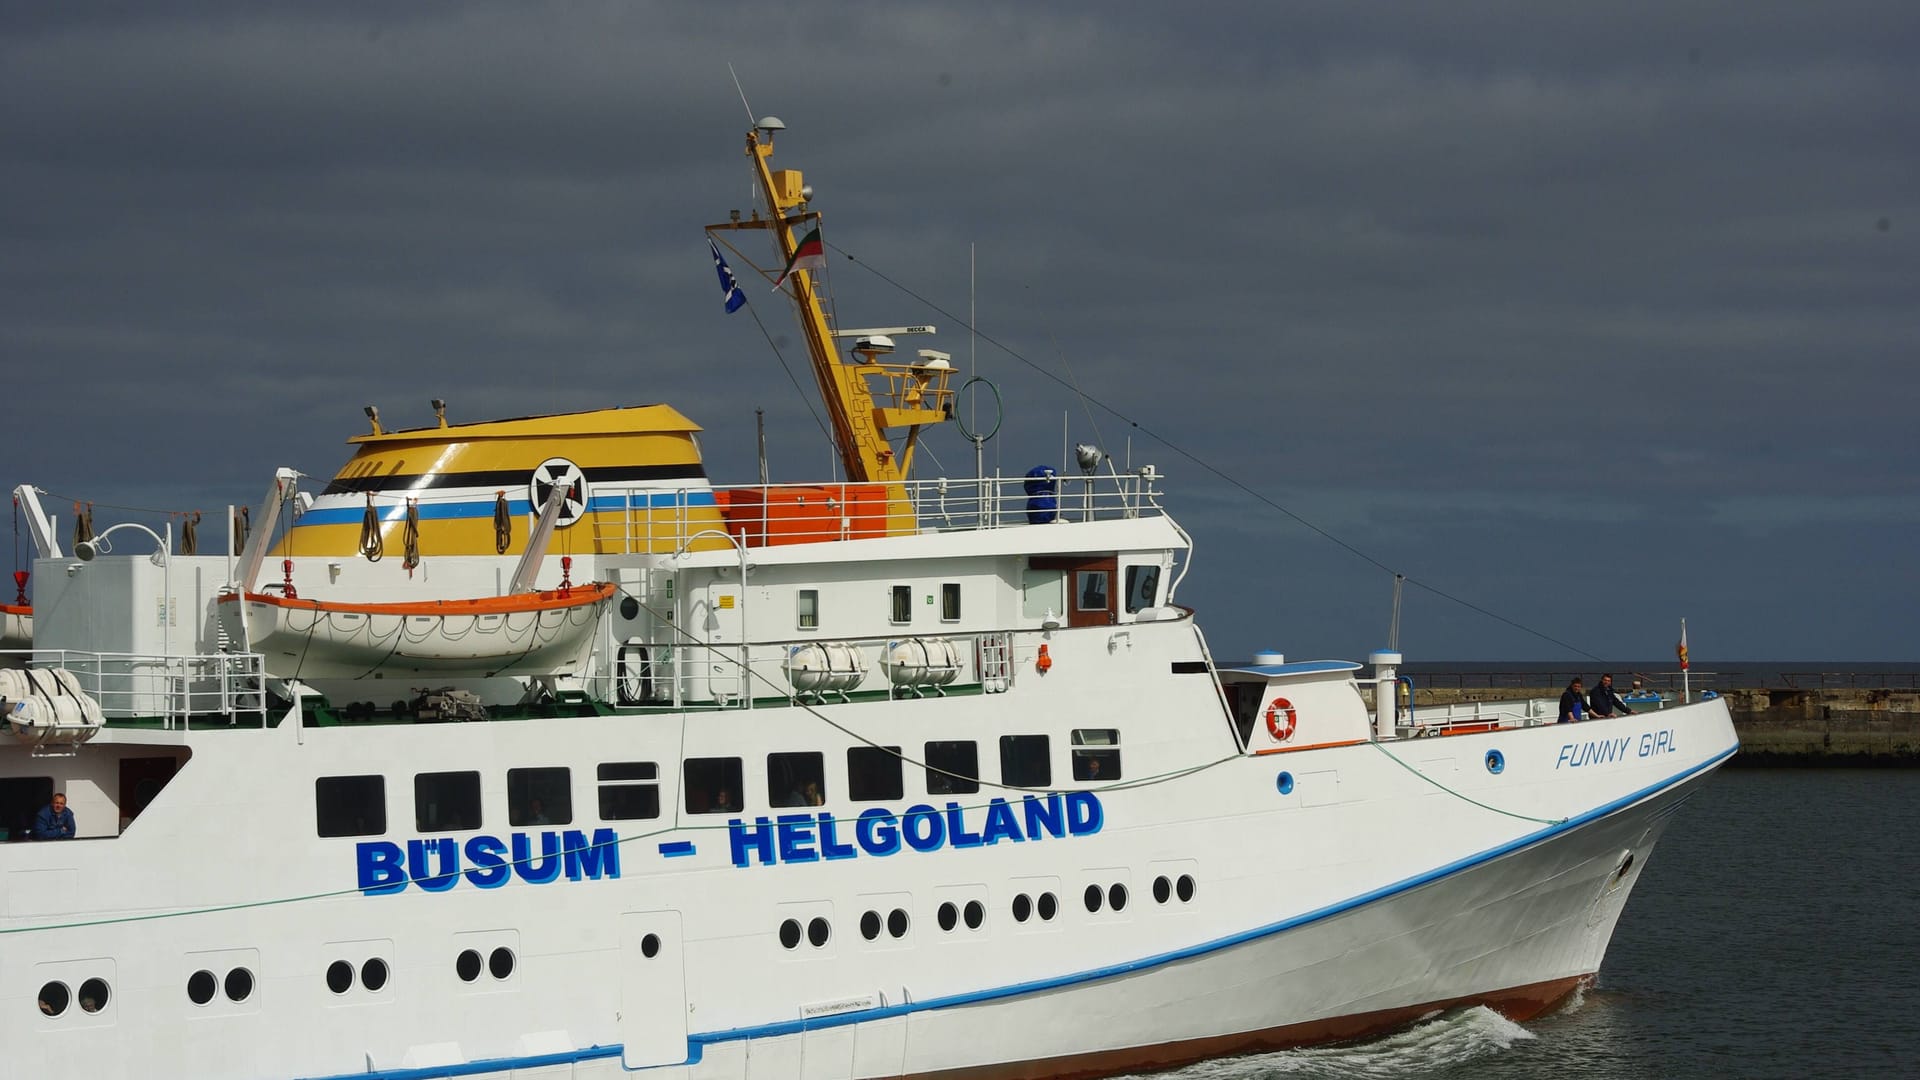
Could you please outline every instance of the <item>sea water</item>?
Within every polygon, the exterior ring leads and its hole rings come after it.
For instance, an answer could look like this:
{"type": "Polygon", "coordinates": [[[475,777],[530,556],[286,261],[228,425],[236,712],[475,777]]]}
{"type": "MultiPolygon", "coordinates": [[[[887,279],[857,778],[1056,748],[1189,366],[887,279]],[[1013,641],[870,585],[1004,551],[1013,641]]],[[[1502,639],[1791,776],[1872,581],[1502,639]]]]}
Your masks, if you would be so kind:
{"type": "Polygon", "coordinates": [[[1793,770],[1726,771],[1715,777],[1676,815],[1634,890],[1596,984],[1557,1011],[1521,1026],[1483,1008],[1460,1010],[1371,1042],[1213,1061],[1162,1075],[1191,1080],[1454,1078],[1788,1078],[1920,1076],[1920,770],[1793,770]]]}

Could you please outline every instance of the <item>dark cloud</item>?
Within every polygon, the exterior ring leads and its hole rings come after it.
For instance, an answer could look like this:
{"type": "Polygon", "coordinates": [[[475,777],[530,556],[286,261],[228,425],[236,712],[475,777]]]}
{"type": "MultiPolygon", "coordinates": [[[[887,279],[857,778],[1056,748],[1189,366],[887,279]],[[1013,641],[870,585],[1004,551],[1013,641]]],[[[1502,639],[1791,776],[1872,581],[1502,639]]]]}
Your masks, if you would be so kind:
{"type": "MultiPolygon", "coordinates": [[[[1383,639],[1391,579],[1148,438],[1156,432],[1387,564],[1591,652],[1628,658],[1663,652],[1677,617],[1689,616],[1697,655],[1913,659],[1920,581],[1903,546],[1920,516],[1920,442],[1913,433],[1920,223],[1920,22],[1908,5],[1209,5],[609,5],[12,5],[0,10],[0,347],[6,358],[8,480],[120,503],[211,507],[255,498],[274,464],[330,474],[369,401],[396,423],[422,421],[438,395],[462,418],[667,399],[704,424],[716,478],[750,476],[754,406],[766,406],[777,457],[801,480],[827,469],[816,426],[749,318],[720,315],[698,226],[750,205],[734,64],[757,111],[786,118],[782,163],[806,168],[838,250],[830,279],[846,323],[938,322],[942,346],[965,358],[971,245],[981,331],[1126,417],[1103,413],[989,343],[978,365],[1006,389],[1009,425],[989,459],[1011,471],[1058,455],[1061,423],[1171,474],[1171,507],[1196,534],[1200,559],[1182,597],[1203,609],[1219,652],[1360,653],[1383,639]]],[[[1409,596],[1407,645],[1427,657],[1561,656],[1555,647],[1418,590],[1409,596]]],[[[966,472],[971,450],[943,435],[933,471],[966,472]]],[[[749,285],[768,330],[793,338],[782,307],[749,285]]]]}

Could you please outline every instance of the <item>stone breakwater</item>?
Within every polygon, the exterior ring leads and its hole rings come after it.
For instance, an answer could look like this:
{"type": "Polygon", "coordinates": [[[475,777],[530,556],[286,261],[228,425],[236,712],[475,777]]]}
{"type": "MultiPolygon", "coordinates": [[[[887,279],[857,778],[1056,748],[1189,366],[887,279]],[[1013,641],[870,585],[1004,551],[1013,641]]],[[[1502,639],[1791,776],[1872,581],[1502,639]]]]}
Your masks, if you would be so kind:
{"type": "MultiPolygon", "coordinates": [[[[1839,766],[1920,767],[1920,689],[1820,688],[1816,689],[1732,688],[1718,691],[1727,702],[1743,748],[1728,765],[1735,767],[1786,766],[1834,767],[1839,766]]],[[[1511,700],[1552,696],[1537,688],[1441,688],[1417,688],[1414,699],[1415,710],[1480,701],[1511,700]]]]}

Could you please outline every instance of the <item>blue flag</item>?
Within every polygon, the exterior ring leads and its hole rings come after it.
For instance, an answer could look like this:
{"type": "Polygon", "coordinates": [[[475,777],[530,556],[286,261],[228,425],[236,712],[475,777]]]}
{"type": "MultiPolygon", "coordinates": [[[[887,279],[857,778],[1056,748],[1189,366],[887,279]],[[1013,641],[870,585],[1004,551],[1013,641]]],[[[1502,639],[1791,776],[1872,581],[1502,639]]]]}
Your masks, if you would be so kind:
{"type": "Polygon", "coordinates": [[[747,302],[747,298],[739,286],[729,266],[711,236],[709,242],[719,280],[725,299],[725,311],[730,314],[735,312],[747,302]]]}

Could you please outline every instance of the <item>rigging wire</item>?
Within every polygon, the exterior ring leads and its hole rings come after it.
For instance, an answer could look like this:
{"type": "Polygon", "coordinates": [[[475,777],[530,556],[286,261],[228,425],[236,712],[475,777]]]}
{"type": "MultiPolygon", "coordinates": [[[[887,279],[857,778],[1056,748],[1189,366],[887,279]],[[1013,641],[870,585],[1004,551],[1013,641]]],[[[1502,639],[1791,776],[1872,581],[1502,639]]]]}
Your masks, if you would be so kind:
{"type": "MultiPolygon", "coordinates": [[[[957,315],[838,245],[827,243],[829,247],[888,284],[946,318],[965,325],[980,338],[1055,383],[1071,391],[1166,447],[1172,452],[1262,504],[1278,512],[1359,559],[1391,575],[1401,574],[1395,568],[1316,524],[1166,436],[1097,397],[1080,391],[1077,385],[1047,369],[989,333],[975,329],[957,315]]],[[[1491,610],[1411,575],[1402,575],[1406,581],[1438,597],[1588,659],[1603,662],[1601,657],[1577,646],[1491,610]]]]}

